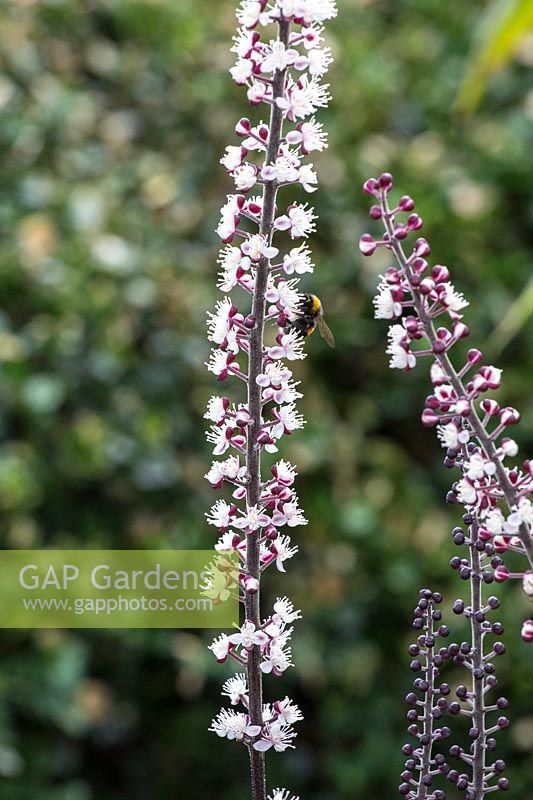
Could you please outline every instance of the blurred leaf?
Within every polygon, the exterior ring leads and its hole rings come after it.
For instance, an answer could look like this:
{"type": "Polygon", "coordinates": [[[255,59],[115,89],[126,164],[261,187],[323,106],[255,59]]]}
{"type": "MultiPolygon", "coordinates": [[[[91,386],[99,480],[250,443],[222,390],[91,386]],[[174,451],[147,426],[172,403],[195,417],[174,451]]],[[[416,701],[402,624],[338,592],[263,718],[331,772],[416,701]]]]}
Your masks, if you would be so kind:
{"type": "Polygon", "coordinates": [[[480,21],[475,43],[456,102],[456,110],[467,114],[473,112],[481,100],[487,81],[492,74],[506,65],[513,55],[519,42],[525,34],[533,30],[533,0],[493,0],[480,21]]]}

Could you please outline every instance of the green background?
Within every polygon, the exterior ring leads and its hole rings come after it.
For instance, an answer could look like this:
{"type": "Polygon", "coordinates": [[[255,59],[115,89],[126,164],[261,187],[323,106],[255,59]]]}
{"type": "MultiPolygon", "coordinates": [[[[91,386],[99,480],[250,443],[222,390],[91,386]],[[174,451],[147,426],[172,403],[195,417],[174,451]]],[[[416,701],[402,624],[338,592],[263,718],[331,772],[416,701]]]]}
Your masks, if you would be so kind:
{"type": "MultiPolygon", "coordinates": [[[[209,548],[215,539],[203,516],[216,496],[202,477],[210,463],[202,416],[205,402],[218,389],[206,370],[205,313],[215,302],[218,209],[232,185],[218,161],[239,117],[248,112],[243,92],[230,81],[228,47],[234,28],[232,0],[3,2],[2,6],[0,261],[0,334],[1,384],[0,505],[3,547],[209,548]]],[[[294,533],[302,552],[288,566],[288,575],[265,578],[265,598],[288,593],[305,613],[294,640],[296,667],[277,684],[267,678],[267,700],[289,693],[306,713],[295,752],[267,756],[270,786],[288,785],[308,800],[395,797],[401,763],[411,609],[422,584],[444,591],[447,606],[468,587],[447,567],[458,510],[443,504],[450,478],[432,432],[421,429],[419,415],[428,384],[424,368],[405,375],[387,370],[385,323],[372,320],[371,299],[383,261],[361,259],[355,243],[368,224],[361,182],[387,168],[418,202],[436,261],[452,266],[455,284],[473,300],[467,316],[475,335],[469,339],[504,369],[503,403],[520,407],[525,417],[517,435],[526,455],[532,444],[530,281],[533,237],[531,44],[522,46],[515,63],[493,79],[477,115],[465,120],[450,113],[484,3],[474,0],[341,0],[339,18],[328,27],[336,61],[330,76],[333,103],[320,117],[330,132],[330,149],[314,160],[322,182],[312,200],[321,218],[312,242],[318,272],[302,285],[320,294],[339,345],[331,352],[317,335],[308,342],[309,357],[299,369],[308,427],[287,440],[282,455],[299,465],[298,488],[311,525],[294,533]]],[[[218,688],[231,669],[217,665],[205,648],[206,638],[191,631],[47,632],[2,632],[0,647],[0,799],[11,800],[244,800],[248,797],[246,753],[206,731],[221,702],[218,688]]],[[[502,588],[508,653],[498,666],[503,690],[511,699],[512,728],[501,735],[498,753],[512,763],[510,800],[533,798],[531,652],[518,638],[522,619],[531,612],[517,586],[502,588]]],[[[465,679],[454,670],[449,682],[465,679]]]]}

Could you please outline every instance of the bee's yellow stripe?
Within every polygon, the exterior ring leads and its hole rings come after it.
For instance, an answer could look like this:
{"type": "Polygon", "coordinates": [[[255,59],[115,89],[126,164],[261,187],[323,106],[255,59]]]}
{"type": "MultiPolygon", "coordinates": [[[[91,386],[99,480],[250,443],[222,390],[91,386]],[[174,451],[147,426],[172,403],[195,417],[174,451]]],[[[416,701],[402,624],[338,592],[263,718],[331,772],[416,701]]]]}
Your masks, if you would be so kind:
{"type": "Polygon", "coordinates": [[[322,305],[320,300],[317,296],[312,294],[311,299],[312,303],[311,310],[314,315],[316,315],[321,311],[322,305]]]}

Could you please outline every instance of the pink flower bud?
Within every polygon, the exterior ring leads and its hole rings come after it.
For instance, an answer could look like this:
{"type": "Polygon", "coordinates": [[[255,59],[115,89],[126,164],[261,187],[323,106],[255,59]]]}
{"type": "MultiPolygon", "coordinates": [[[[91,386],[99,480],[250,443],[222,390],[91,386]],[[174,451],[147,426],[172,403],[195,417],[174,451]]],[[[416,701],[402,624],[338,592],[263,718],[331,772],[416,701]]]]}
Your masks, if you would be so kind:
{"type": "Polygon", "coordinates": [[[275,526],[274,525],[270,525],[265,528],[264,533],[265,537],[271,540],[275,540],[278,536],[278,532],[275,526]]]}
{"type": "Polygon", "coordinates": [[[432,276],[436,284],[447,283],[450,279],[450,274],[449,270],[446,266],[442,265],[435,265],[432,269],[432,276]]]}
{"type": "Polygon", "coordinates": [[[241,137],[247,136],[250,132],[251,128],[251,124],[249,118],[243,117],[237,122],[235,129],[236,134],[241,137]]]}
{"type": "Polygon", "coordinates": [[[469,364],[474,365],[480,362],[483,358],[483,353],[479,350],[473,348],[468,351],[467,358],[469,364]]]}
{"type": "Polygon", "coordinates": [[[409,230],[414,231],[421,229],[423,226],[423,221],[421,217],[417,214],[412,214],[408,217],[407,224],[409,230]]]}
{"type": "Polygon", "coordinates": [[[381,219],[382,217],[382,211],[380,207],[381,206],[375,205],[370,208],[369,215],[372,219],[377,220],[381,219]]]}
{"type": "Polygon", "coordinates": [[[388,267],[384,274],[385,280],[390,284],[397,284],[401,282],[401,277],[399,271],[394,267],[388,267]]]}
{"type": "Polygon", "coordinates": [[[533,641],[533,620],[526,620],[523,624],[521,631],[521,637],[525,642],[529,642],[533,641]]]}
{"type": "Polygon", "coordinates": [[[422,414],[421,420],[423,425],[427,427],[431,427],[439,423],[439,416],[433,409],[425,408],[422,414]]]}
{"type": "Polygon", "coordinates": [[[415,243],[415,254],[417,258],[424,258],[430,254],[431,250],[429,243],[423,238],[418,238],[415,243]]]}
{"type": "Polygon", "coordinates": [[[406,238],[408,234],[408,230],[409,230],[406,226],[402,225],[398,225],[395,229],[393,234],[395,239],[400,240],[402,240],[406,238]]]}
{"type": "Polygon", "coordinates": [[[509,570],[503,565],[500,565],[495,568],[494,573],[494,577],[497,582],[501,583],[505,581],[509,578],[510,574],[509,570]]]}
{"type": "Polygon", "coordinates": [[[468,326],[461,322],[456,321],[453,326],[453,333],[455,338],[458,339],[469,337],[470,333],[468,326]]]}
{"type": "Polygon", "coordinates": [[[515,409],[511,407],[505,407],[500,412],[500,420],[502,424],[506,426],[511,425],[517,424],[520,420],[520,413],[515,409]]]}
{"type": "Polygon", "coordinates": [[[413,210],[415,206],[414,200],[409,196],[405,195],[400,198],[399,205],[400,209],[405,212],[409,212],[413,210]]]}
{"type": "Polygon", "coordinates": [[[435,283],[431,278],[427,277],[420,282],[419,286],[421,294],[425,295],[429,295],[435,288],[435,283]]]}
{"type": "Polygon", "coordinates": [[[424,258],[418,257],[413,260],[412,265],[413,268],[417,274],[422,274],[428,267],[428,262],[424,258]]]}
{"type": "Polygon", "coordinates": [[[372,195],[376,195],[379,187],[379,185],[375,178],[371,178],[366,181],[363,186],[364,191],[368,194],[372,195]]]}
{"type": "Polygon", "coordinates": [[[393,176],[389,173],[382,173],[379,178],[379,185],[381,189],[388,191],[392,188],[393,184],[393,176]]]}
{"type": "Polygon", "coordinates": [[[506,552],[508,548],[510,540],[509,536],[498,535],[494,537],[494,545],[497,552],[500,553],[506,552]]]}
{"type": "Polygon", "coordinates": [[[250,414],[246,408],[240,408],[237,412],[235,419],[236,425],[240,428],[244,428],[249,424],[250,418],[250,414]]]}
{"type": "Polygon", "coordinates": [[[369,234],[364,234],[360,237],[359,244],[359,248],[361,252],[365,256],[370,256],[374,254],[377,248],[377,244],[374,238],[369,234]]]}
{"type": "Polygon", "coordinates": [[[484,399],[480,404],[483,411],[490,416],[494,416],[500,413],[500,406],[498,402],[492,399],[484,399]]]}

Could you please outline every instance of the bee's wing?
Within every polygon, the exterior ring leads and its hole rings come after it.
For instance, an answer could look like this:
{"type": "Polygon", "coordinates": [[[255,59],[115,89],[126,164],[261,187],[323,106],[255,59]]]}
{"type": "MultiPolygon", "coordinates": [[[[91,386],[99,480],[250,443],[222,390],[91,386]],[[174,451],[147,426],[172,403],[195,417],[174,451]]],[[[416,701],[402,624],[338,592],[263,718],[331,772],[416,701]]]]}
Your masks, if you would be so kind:
{"type": "Polygon", "coordinates": [[[332,332],[329,327],[325,321],[323,316],[320,315],[317,321],[320,334],[331,348],[335,348],[335,338],[332,332]]]}

